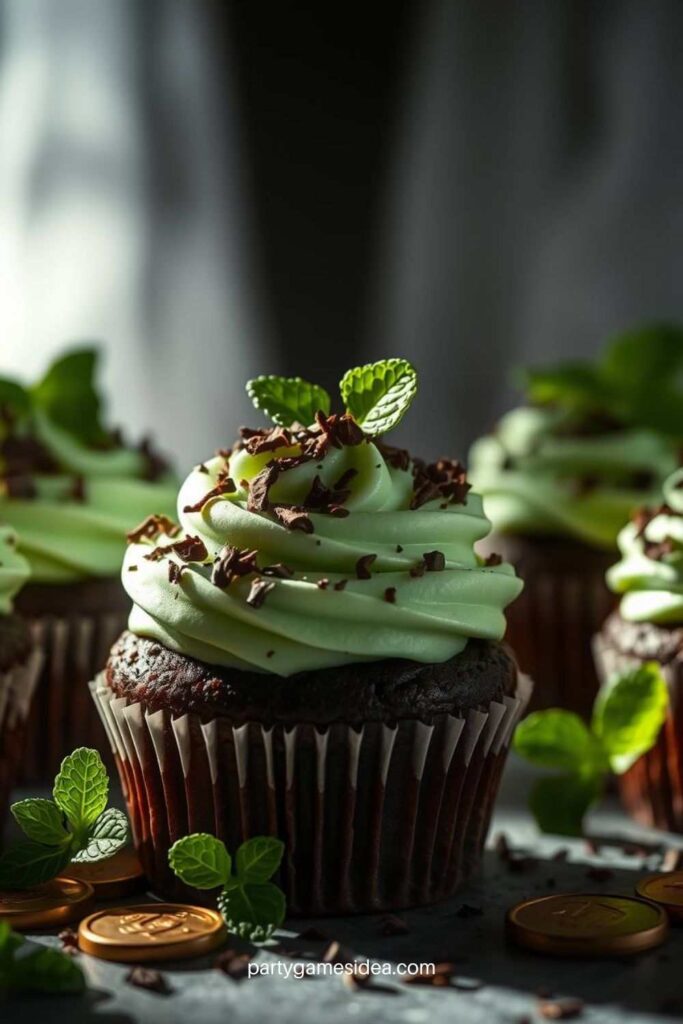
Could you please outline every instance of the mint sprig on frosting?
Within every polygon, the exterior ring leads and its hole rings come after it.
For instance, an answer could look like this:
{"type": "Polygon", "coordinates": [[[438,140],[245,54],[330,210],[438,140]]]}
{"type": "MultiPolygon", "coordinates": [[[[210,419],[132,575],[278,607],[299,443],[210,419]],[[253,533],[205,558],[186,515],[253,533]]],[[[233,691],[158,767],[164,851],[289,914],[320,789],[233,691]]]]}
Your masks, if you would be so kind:
{"type": "Polygon", "coordinates": [[[10,811],[28,839],[12,845],[0,858],[0,889],[24,889],[47,881],[55,877],[70,863],[96,862],[110,857],[129,841],[128,819],[119,809],[107,808],[109,785],[108,775],[98,751],[86,748],[79,748],[63,760],[60,771],[55,780],[52,799],[30,798],[12,804],[10,811]]]}
{"type": "Polygon", "coordinates": [[[284,921],[286,909],[285,897],[282,891],[270,880],[280,866],[284,850],[282,841],[273,837],[254,837],[241,844],[236,853],[234,873],[231,857],[222,841],[207,833],[194,833],[176,841],[169,851],[169,864],[176,875],[187,885],[201,890],[222,888],[216,902],[230,932],[253,942],[265,942],[284,921]]]}
{"type": "Polygon", "coordinates": [[[614,677],[599,693],[595,701],[590,726],[586,725],[578,715],[562,709],[551,709],[530,714],[517,728],[514,739],[514,748],[518,754],[537,767],[554,769],[559,773],[537,780],[530,794],[530,808],[542,831],[571,836],[581,835],[584,815],[602,794],[608,773],[622,774],[655,744],[667,714],[668,690],[657,662],[648,662],[634,670],[614,677]]]}
{"type": "MultiPolygon", "coordinates": [[[[367,436],[378,436],[387,432],[398,424],[409,407],[417,391],[417,375],[413,366],[405,359],[393,358],[350,369],[340,381],[341,396],[346,409],[367,436]]],[[[279,426],[289,427],[296,423],[306,426],[312,424],[318,412],[328,416],[331,405],[330,395],[322,388],[298,378],[287,378],[275,376],[262,376],[247,382],[247,391],[255,406],[264,412],[279,426]]]]}

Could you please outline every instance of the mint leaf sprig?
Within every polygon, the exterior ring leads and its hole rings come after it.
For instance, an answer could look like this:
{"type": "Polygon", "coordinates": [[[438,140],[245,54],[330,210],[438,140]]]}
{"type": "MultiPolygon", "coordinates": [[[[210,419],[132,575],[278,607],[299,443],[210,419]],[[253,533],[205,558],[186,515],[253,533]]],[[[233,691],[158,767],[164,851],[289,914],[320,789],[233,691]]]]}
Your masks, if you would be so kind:
{"type": "Polygon", "coordinates": [[[51,994],[74,994],[82,992],[85,988],[85,980],[81,969],[71,957],[54,948],[41,946],[28,951],[30,944],[20,935],[12,931],[7,921],[0,920],[0,994],[35,992],[51,994]]]}
{"type": "MultiPolygon", "coordinates": [[[[409,407],[417,391],[417,375],[413,366],[405,359],[391,358],[351,369],[345,374],[340,383],[340,391],[346,410],[368,436],[378,436],[387,432],[398,424],[409,407]]],[[[310,425],[319,411],[328,416],[331,406],[331,398],[325,389],[298,378],[288,378],[270,375],[258,377],[247,382],[247,391],[256,408],[262,410],[279,426],[290,427],[294,424],[310,425]]]]}
{"type": "Polygon", "coordinates": [[[514,749],[529,762],[539,767],[557,769],[560,773],[539,779],[533,787],[529,799],[531,810],[541,831],[570,836],[582,835],[584,815],[602,794],[608,773],[621,774],[654,745],[666,717],[668,705],[668,689],[657,662],[648,662],[634,670],[614,677],[597,695],[589,727],[578,715],[560,708],[535,712],[522,721],[515,732],[514,749]]]}
{"type": "Polygon", "coordinates": [[[282,841],[272,837],[255,837],[242,843],[236,852],[234,873],[232,869],[232,859],[223,842],[208,833],[194,833],[176,841],[169,851],[169,865],[174,872],[186,885],[203,890],[223,887],[217,899],[218,907],[229,930],[240,937],[253,942],[267,942],[275,929],[281,926],[285,918],[286,904],[284,893],[270,880],[280,866],[284,850],[282,841]]]}
{"type": "Polygon", "coordinates": [[[56,876],[70,863],[94,862],[108,858],[128,842],[129,830],[126,815],[114,808],[107,808],[109,785],[108,775],[98,751],[79,747],[64,759],[54,784],[53,799],[29,798],[12,804],[10,811],[28,839],[12,845],[0,858],[0,889],[23,889],[48,881],[56,876]]]}

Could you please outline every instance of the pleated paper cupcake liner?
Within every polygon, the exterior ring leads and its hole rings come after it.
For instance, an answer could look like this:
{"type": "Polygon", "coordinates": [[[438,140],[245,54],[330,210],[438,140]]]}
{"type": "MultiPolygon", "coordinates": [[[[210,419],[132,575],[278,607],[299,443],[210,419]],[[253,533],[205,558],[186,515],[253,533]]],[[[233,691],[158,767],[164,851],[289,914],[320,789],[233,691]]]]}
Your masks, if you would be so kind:
{"type": "Polygon", "coordinates": [[[589,719],[598,687],[598,682],[591,647],[593,637],[614,606],[615,598],[606,587],[604,575],[612,559],[610,554],[583,549],[575,544],[535,544],[533,540],[495,535],[479,547],[484,554],[494,551],[513,564],[524,583],[522,594],[506,609],[507,629],[505,639],[514,651],[520,667],[535,680],[529,711],[552,707],[563,707],[589,719]]]}
{"type": "Polygon", "coordinates": [[[52,615],[27,617],[36,643],[43,653],[43,665],[37,687],[38,698],[29,717],[27,741],[20,777],[22,782],[51,782],[59,769],[62,759],[78,746],[89,746],[101,749],[108,756],[108,747],[99,716],[93,707],[87,691],[87,684],[106,661],[110,647],[126,625],[127,616],[124,611],[110,613],[72,614],[63,617],[52,615]]]}
{"type": "MultiPolygon", "coordinates": [[[[683,660],[677,658],[660,668],[669,688],[669,708],[667,717],[654,747],[638,759],[630,769],[617,779],[621,800],[628,813],[641,824],[683,834],[683,660]]],[[[604,685],[616,674],[633,669],[642,663],[639,659],[625,655],[608,643],[603,635],[597,634],[594,640],[594,654],[599,675],[604,685]]]]}
{"type": "Polygon", "coordinates": [[[442,714],[429,723],[406,719],[389,726],[377,721],[351,725],[337,723],[321,730],[310,724],[265,727],[255,721],[235,726],[225,717],[203,722],[195,713],[176,717],[166,711],[149,712],[143,704],[116,697],[101,674],[91,684],[91,691],[110,740],[122,782],[136,844],[146,874],[156,892],[168,898],[199,898],[197,893],[181,885],[167,866],[169,845],[190,832],[207,831],[224,840],[231,851],[251,835],[279,835],[287,848],[280,881],[287,893],[289,914],[319,915],[392,909],[430,903],[447,897],[478,868],[505,759],[516,724],[524,710],[532,688],[529,678],[520,675],[515,695],[458,716],[442,714]]]}
{"type": "Polygon", "coordinates": [[[4,673],[0,673],[0,840],[5,822],[11,792],[17,780],[18,772],[24,756],[28,717],[37,684],[42,663],[42,653],[36,649],[31,652],[25,664],[19,665],[4,673]]]}

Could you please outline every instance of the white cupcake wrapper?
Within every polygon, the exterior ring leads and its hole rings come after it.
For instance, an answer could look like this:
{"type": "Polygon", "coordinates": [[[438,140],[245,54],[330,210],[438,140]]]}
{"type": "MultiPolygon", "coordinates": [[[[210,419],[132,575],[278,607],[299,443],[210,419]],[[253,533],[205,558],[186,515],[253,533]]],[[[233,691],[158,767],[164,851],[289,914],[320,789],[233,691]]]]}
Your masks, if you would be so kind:
{"type": "Polygon", "coordinates": [[[275,834],[284,840],[286,851],[283,873],[290,913],[311,914],[351,912],[428,903],[446,896],[478,866],[502,769],[515,727],[533,689],[529,678],[520,675],[515,695],[460,716],[440,715],[430,724],[404,719],[392,726],[370,721],[359,727],[338,723],[321,730],[309,724],[266,728],[255,721],[234,726],[225,717],[203,722],[194,713],[175,717],[168,711],[149,712],[142,704],[115,697],[101,674],[89,685],[112,747],[126,796],[136,843],[148,877],[157,891],[168,896],[188,895],[168,869],[167,850],[176,839],[193,831],[209,831],[224,839],[231,850],[250,835],[275,834]]]}

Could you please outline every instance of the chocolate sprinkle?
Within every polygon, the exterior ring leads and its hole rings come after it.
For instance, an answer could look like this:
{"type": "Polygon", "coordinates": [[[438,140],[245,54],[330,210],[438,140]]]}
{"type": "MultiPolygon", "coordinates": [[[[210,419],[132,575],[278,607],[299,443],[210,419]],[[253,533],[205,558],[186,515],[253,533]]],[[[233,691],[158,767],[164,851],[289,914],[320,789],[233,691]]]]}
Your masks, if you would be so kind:
{"type": "Polygon", "coordinates": [[[249,605],[256,609],[260,608],[263,604],[267,596],[276,586],[274,582],[261,579],[256,579],[252,584],[246,600],[249,605]]]}
{"type": "Polygon", "coordinates": [[[356,563],[356,575],[358,579],[366,580],[371,578],[371,572],[370,567],[377,557],[376,554],[367,554],[359,558],[356,563]]]}
{"type": "Polygon", "coordinates": [[[426,571],[443,571],[445,568],[445,557],[443,553],[437,550],[423,553],[424,563],[426,571]]]}
{"type": "Polygon", "coordinates": [[[164,976],[157,970],[139,966],[135,966],[126,974],[125,979],[128,984],[164,995],[170,995],[173,990],[164,976]]]}
{"type": "Polygon", "coordinates": [[[204,562],[208,557],[208,552],[202,540],[197,536],[189,535],[184,539],[171,545],[170,548],[185,562],[204,562]]]}
{"type": "Polygon", "coordinates": [[[426,465],[416,460],[414,464],[414,491],[410,506],[414,511],[426,503],[439,497],[446,498],[450,504],[463,504],[471,487],[467,480],[465,467],[458,460],[441,459],[436,462],[426,465]]]}
{"type": "Polygon", "coordinates": [[[396,587],[387,587],[384,592],[384,598],[388,603],[395,604],[396,602],[396,587]]]}

